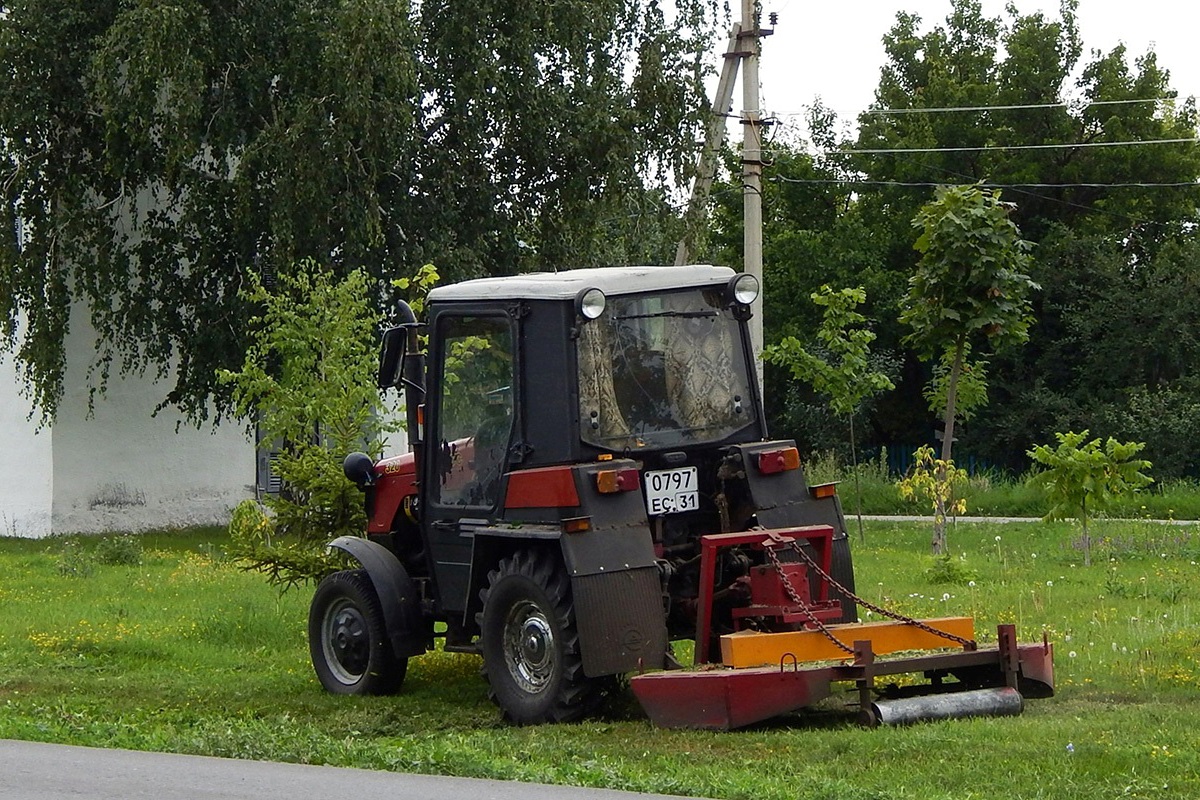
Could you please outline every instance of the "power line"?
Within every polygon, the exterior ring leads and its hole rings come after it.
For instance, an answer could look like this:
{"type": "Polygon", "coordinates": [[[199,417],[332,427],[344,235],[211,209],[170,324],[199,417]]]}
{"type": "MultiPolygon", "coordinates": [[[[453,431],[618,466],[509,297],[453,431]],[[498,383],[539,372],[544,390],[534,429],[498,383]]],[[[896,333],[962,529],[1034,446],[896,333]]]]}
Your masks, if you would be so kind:
{"type": "Polygon", "coordinates": [[[949,184],[945,182],[921,182],[845,179],[800,179],[777,175],[770,177],[773,181],[796,184],[861,186],[932,187],[952,185],[959,186],[977,185],[983,188],[1182,188],[1200,188],[1200,181],[1159,183],[1147,182],[1095,183],[1009,183],[975,182],[956,184],[949,184]]]}
{"type": "MultiPolygon", "coordinates": [[[[1057,102],[1053,103],[1000,105],[992,106],[944,107],[918,108],[869,109],[860,113],[864,115],[895,115],[927,113],[968,112],[1010,110],[1061,108],[1071,107],[1073,104],[1069,102],[1057,102]]],[[[1099,106],[1171,102],[1177,98],[1153,98],[1149,99],[1135,99],[1100,101],[1095,101],[1084,103],[1079,107],[1084,108],[1099,106]]]]}
{"type": "MultiPolygon", "coordinates": [[[[977,112],[1078,107],[1084,109],[1099,106],[1178,102],[1180,98],[1149,98],[1145,99],[1133,99],[1083,102],[1078,104],[1067,101],[1051,103],[1023,104],[979,106],[961,106],[915,108],[868,109],[863,111],[845,112],[861,116],[875,116],[966,112],[977,112]]],[[[805,116],[809,111],[777,111],[775,116],[786,117],[794,117],[805,116]]]]}
{"type": "Polygon", "coordinates": [[[828,155],[924,153],[1003,151],[1063,149],[1168,144],[1196,143],[1200,142],[1200,138],[1186,138],[1131,141],[1068,143],[1021,145],[993,145],[962,147],[848,149],[823,151],[828,155]]]}

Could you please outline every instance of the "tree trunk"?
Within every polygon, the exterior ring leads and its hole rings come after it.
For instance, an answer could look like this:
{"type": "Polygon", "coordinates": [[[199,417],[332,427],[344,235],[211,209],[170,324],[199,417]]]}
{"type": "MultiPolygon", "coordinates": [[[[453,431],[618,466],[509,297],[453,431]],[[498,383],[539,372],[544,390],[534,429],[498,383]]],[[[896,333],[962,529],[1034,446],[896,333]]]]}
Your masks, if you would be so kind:
{"type": "Polygon", "coordinates": [[[852,459],[852,467],[854,476],[856,499],[856,512],[860,542],[866,541],[863,527],[860,477],[857,463],[855,430],[852,411],[849,417],[850,439],[852,459]]]}
{"type": "MultiPolygon", "coordinates": [[[[936,480],[943,483],[950,480],[949,470],[952,463],[952,448],[954,436],[957,385],[962,366],[965,338],[960,337],[955,346],[955,352],[947,388],[946,405],[944,417],[943,438],[940,458],[946,464],[937,471],[936,480]]],[[[936,493],[932,549],[933,555],[942,555],[946,550],[946,519],[947,515],[946,502],[948,492],[943,490],[936,493]]]]}
{"type": "Polygon", "coordinates": [[[960,338],[955,345],[955,353],[948,384],[944,417],[944,436],[941,451],[941,459],[948,462],[952,460],[952,447],[954,436],[957,394],[957,386],[961,371],[966,339],[960,338]]]}

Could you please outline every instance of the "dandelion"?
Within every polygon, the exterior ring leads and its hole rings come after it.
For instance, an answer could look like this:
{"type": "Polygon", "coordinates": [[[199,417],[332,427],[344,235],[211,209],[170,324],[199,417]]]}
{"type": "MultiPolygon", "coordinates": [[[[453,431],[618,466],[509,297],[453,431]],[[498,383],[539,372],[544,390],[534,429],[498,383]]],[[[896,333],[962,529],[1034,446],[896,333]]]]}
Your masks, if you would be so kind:
{"type": "Polygon", "coordinates": [[[944,593],[942,597],[943,602],[948,601],[951,597],[952,596],[948,593],[944,593]]]}
{"type": "Polygon", "coordinates": [[[1034,559],[1038,558],[1037,557],[1037,553],[1032,553],[1031,556],[1034,559]]]}
{"type": "Polygon", "coordinates": [[[1073,650],[1068,653],[1069,658],[1073,659],[1077,657],[1077,652],[1073,650]]]}
{"type": "Polygon", "coordinates": [[[968,586],[973,589],[976,585],[976,581],[972,580],[968,582],[968,586]]]}
{"type": "Polygon", "coordinates": [[[1047,582],[1046,580],[1046,586],[1050,588],[1054,587],[1053,586],[1053,582],[1052,580],[1048,580],[1047,582]]]}

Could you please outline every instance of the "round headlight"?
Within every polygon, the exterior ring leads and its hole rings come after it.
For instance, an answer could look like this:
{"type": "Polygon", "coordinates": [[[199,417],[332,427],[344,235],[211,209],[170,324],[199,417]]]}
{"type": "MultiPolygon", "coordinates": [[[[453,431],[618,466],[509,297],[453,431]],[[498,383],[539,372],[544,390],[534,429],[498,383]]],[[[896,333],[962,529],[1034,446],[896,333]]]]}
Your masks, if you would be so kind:
{"type": "Polygon", "coordinates": [[[758,298],[760,291],[759,281],[755,276],[748,273],[742,273],[733,277],[730,282],[730,294],[736,303],[744,305],[750,305],[758,298]]]}
{"type": "Polygon", "coordinates": [[[576,302],[578,312],[585,318],[590,320],[598,318],[606,308],[606,296],[599,288],[588,288],[579,293],[576,302]]]}

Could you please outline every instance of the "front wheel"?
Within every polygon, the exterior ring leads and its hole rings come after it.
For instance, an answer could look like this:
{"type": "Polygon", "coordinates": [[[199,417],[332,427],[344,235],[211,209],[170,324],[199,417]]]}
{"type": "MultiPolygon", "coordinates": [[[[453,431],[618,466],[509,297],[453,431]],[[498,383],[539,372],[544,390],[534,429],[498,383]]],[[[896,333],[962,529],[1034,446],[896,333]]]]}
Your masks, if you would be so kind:
{"type": "Polygon", "coordinates": [[[594,708],[601,695],[603,682],[584,676],[568,578],[560,559],[548,551],[522,550],[506,558],[488,575],[488,586],[480,593],[484,608],[479,617],[484,668],[491,695],[508,721],[521,725],[578,720],[594,708]]]}
{"type": "Polygon", "coordinates": [[[379,598],[365,570],[348,570],[331,574],[320,582],[311,603],[308,630],[311,659],[318,678],[325,689],[334,694],[361,695],[391,694],[399,689],[406,675],[407,659],[396,657],[389,641],[379,598]]]}

